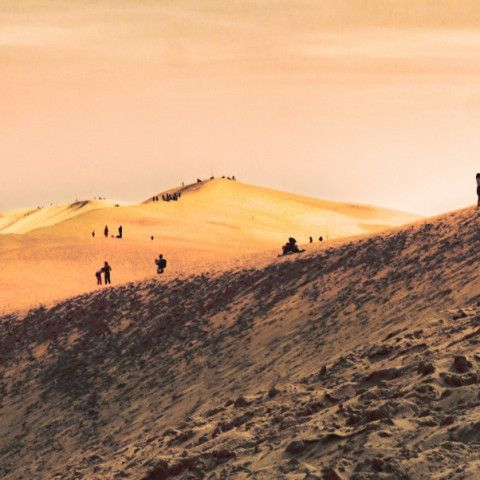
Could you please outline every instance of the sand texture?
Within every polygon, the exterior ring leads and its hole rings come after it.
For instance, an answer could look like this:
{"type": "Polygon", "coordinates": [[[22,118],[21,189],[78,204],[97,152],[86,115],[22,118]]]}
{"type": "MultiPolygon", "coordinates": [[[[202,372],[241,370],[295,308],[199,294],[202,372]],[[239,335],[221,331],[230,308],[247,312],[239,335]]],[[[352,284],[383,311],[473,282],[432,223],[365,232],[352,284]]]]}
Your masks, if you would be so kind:
{"type": "Polygon", "coordinates": [[[7,315],[2,318],[0,353],[2,383],[0,418],[0,478],[5,479],[203,479],[477,479],[480,468],[479,348],[480,326],[479,261],[474,251],[478,242],[478,212],[473,207],[380,233],[314,244],[303,255],[258,262],[259,253],[238,260],[229,268],[199,272],[177,278],[163,276],[88,293],[49,306],[32,309],[25,315],[7,315]]]}

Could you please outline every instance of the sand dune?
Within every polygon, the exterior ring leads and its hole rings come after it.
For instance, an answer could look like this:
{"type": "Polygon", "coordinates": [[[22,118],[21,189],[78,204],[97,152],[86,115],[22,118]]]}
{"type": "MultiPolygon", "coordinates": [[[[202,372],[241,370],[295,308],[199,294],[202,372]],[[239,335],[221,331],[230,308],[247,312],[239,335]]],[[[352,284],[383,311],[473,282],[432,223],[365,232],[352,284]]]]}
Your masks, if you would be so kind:
{"type": "Polygon", "coordinates": [[[165,277],[108,289],[70,299],[51,308],[39,308],[20,318],[4,317],[0,340],[2,381],[0,474],[7,480],[25,478],[99,479],[234,478],[289,479],[299,478],[344,479],[388,478],[393,479],[478,479],[480,430],[478,390],[480,354],[477,350],[480,327],[479,261],[473,252],[478,240],[478,210],[470,208],[378,234],[314,245],[301,257],[277,258],[257,265],[258,253],[238,261],[235,268],[201,273],[178,279],[165,277]]]}
{"type": "MultiPolygon", "coordinates": [[[[11,233],[20,234],[26,233],[36,229],[53,225],[68,220],[92,210],[112,207],[116,204],[120,204],[119,202],[103,200],[87,200],[85,201],[78,201],[68,204],[51,205],[46,207],[40,207],[28,209],[23,209],[0,213],[0,234],[7,234],[11,233]]],[[[125,201],[120,203],[126,205],[125,201]]]]}
{"type": "Polygon", "coordinates": [[[169,259],[168,278],[185,276],[207,270],[223,269],[233,264],[244,254],[274,249],[280,252],[280,247],[292,234],[300,243],[306,243],[311,235],[316,241],[321,234],[327,240],[339,237],[381,230],[415,220],[417,216],[370,206],[335,203],[248,185],[226,179],[216,179],[170,191],[183,190],[181,200],[174,202],[152,202],[153,195],[142,204],[113,206],[119,202],[93,201],[47,207],[43,209],[31,211],[29,215],[15,213],[3,216],[0,239],[0,259],[2,266],[0,281],[0,313],[50,302],[97,289],[94,272],[107,260],[113,266],[112,278],[116,285],[155,276],[154,260],[161,252],[169,259]],[[115,238],[119,225],[123,225],[123,236],[121,240],[115,238]],[[103,234],[105,225],[110,226],[108,239],[103,234]]]}

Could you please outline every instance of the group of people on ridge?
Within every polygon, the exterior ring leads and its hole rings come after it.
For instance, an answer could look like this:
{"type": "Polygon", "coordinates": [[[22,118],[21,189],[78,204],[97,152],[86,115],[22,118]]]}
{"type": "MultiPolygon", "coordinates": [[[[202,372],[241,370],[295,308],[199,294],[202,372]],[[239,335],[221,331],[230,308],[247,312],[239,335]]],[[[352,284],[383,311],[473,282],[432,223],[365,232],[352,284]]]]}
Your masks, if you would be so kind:
{"type": "MultiPolygon", "coordinates": [[[[123,227],[120,225],[118,228],[118,233],[116,237],[117,238],[123,238],[123,227]]],[[[108,239],[109,231],[108,225],[105,225],[104,232],[104,236],[108,239]]],[[[95,230],[93,230],[92,233],[92,237],[95,237],[95,230]]],[[[113,238],[113,235],[112,236],[113,238]]]]}
{"type": "MultiPolygon", "coordinates": [[[[168,193],[166,194],[162,194],[162,200],[165,202],[173,201],[177,201],[181,196],[181,192],[176,192],[172,194],[168,193]]],[[[154,196],[152,199],[153,202],[157,202],[159,201],[159,197],[158,196],[154,196]]]]}

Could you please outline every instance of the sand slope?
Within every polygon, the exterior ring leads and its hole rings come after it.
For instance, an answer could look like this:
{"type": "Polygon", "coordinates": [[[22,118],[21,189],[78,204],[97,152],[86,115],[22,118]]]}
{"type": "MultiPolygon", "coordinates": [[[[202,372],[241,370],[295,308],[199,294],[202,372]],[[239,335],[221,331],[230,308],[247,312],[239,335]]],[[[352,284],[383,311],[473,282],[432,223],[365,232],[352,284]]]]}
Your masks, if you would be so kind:
{"type": "Polygon", "coordinates": [[[25,478],[99,479],[232,478],[284,479],[304,478],[339,479],[389,478],[394,479],[477,479],[480,465],[480,415],[478,393],[480,354],[478,347],[480,331],[479,260],[474,253],[478,240],[478,213],[473,207],[377,235],[333,242],[329,245],[315,244],[305,256],[281,258],[258,266],[258,253],[246,258],[233,269],[176,279],[166,277],[108,289],[69,300],[50,309],[38,308],[22,318],[4,317],[0,340],[2,379],[0,474],[5,480],[25,478]]]}
{"type": "Polygon", "coordinates": [[[417,216],[369,206],[333,203],[248,185],[226,179],[216,179],[170,191],[182,190],[181,200],[174,202],[152,202],[152,197],[143,204],[114,206],[117,202],[95,201],[48,207],[25,216],[4,215],[3,231],[11,234],[0,235],[0,313],[53,301],[97,289],[94,272],[107,260],[113,266],[112,279],[116,285],[155,276],[154,259],[162,252],[169,260],[168,274],[174,277],[188,275],[210,269],[224,269],[244,254],[274,249],[278,252],[289,236],[295,236],[299,242],[306,243],[311,235],[316,241],[321,234],[326,239],[375,231],[416,220],[417,216]],[[119,225],[123,227],[123,240],[115,239],[119,225]],[[103,234],[105,224],[109,227],[108,239],[103,234]]]}
{"type": "MultiPolygon", "coordinates": [[[[74,218],[79,215],[95,209],[112,207],[119,202],[104,200],[88,200],[84,201],[78,201],[68,204],[51,205],[46,207],[40,207],[28,209],[22,209],[0,213],[0,234],[10,234],[8,233],[21,234],[26,233],[36,229],[53,225],[74,218]]],[[[121,205],[126,205],[123,201],[121,205]]]]}

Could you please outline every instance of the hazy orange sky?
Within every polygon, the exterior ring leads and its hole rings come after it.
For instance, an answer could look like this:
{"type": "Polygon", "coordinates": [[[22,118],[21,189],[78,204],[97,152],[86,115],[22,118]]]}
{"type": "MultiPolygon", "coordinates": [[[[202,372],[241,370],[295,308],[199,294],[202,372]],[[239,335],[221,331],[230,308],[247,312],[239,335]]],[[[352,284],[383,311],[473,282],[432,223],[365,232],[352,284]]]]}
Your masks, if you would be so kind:
{"type": "Polygon", "coordinates": [[[374,0],[149,0],[63,0],[2,0],[0,10],[0,210],[65,202],[97,196],[137,202],[161,190],[209,176],[234,175],[241,181],[324,199],[373,204],[428,215],[476,204],[475,172],[480,171],[480,0],[374,0]]]}

